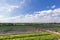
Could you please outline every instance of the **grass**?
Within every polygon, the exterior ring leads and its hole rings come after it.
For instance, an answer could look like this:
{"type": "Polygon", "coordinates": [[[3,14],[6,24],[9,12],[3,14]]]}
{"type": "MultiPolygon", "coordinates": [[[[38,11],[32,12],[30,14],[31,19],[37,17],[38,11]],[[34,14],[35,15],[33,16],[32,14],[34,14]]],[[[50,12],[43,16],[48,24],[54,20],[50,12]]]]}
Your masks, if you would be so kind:
{"type": "MultiPolygon", "coordinates": [[[[54,34],[52,34],[48,32],[28,33],[27,34],[25,33],[25,34],[10,34],[10,35],[0,35],[0,40],[56,40],[60,38],[60,36],[54,34]]],[[[51,25],[50,23],[49,25],[45,24],[43,25],[43,24],[39,24],[39,25],[26,26],[24,25],[24,26],[5,26],[3,25],[3,26],[0,26],[0,31],[6,32],[6,33],[10,31],[15,31],[15,30],[23,31],[24,32],[24,31],[29,31],[30,30],[30,31],[33,31],[35,27],[35,29],[44,28],[45,29],[45,28],[48,28],[49,29],[49,28],[60,28],[60,26],[57,25],[57,26],[56,25],[51,25]],[[58,26],[58,27],[57,26],[58,26]]],[[[57,31],[60,31],[60,29],[57,29],[57,31]]],[[[60,25],[60,24],[59,24],[60,25]]],[[[53,29],[54,30],[54,29],[53,29]]]]}
{"type": "Polygon", "coordinates": [[[3,35],[0,36],[0,40],[50,40],[59,39],[60,37],[60,36],[46,32],[40,32],[36,33],[32,33],[22,34],[17,34],[5,35],[1,36],[3,35]]]}
{"type": "Polygon", "coordinates": [[[60,32],[60,28],[58,28],[54,30],[57,32],[60,32]]]}
{"type": "Polygon", "coordinates": [[[33,27],[31,26],[0,26],[0,31],[6,32],[18,30],[25,31],[33,29],[33,27]]]}

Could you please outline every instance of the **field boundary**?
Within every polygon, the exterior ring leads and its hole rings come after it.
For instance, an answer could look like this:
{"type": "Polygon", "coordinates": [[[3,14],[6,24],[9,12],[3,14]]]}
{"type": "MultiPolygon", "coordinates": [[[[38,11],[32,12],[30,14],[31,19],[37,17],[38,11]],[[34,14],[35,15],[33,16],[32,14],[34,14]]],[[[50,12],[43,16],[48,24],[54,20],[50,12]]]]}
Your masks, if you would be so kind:
{"type": "Polygon", "coordinates": [[[58,32],[53,31],[46,29],[48,30],[44,29],[43,28],[44,31],[55,34],[60,36],[60,33],[58,32]]]}

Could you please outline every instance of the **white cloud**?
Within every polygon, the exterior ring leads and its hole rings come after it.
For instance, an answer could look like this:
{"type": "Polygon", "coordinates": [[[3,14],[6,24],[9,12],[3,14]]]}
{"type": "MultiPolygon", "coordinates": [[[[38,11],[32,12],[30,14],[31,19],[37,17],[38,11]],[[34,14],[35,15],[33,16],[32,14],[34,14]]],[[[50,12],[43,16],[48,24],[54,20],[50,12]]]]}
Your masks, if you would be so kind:
{"type": "Polygon", "coordinates": [[[0,5],[0,15],[4,16],[4,17],[12,15],[12,13],[15,9],[19,7],[20,6],[10,5],[6,4],[4,5],[0,5]]]}
{"type": "MultiPolygon", "coordinates": [[[[22,5],[25,5],[26,1],[27,0],[24,0],[20,1],[20,3],[16,5],[13,5],[13,3],[11,4],[7,2],[8,1],[10,0],[5,0],[5,1],[3,0],[0,2],[0,15],[6,17],[4,18],[9,17],[10,17],[17,8],[19,8],[19,9],[25,6],[22,5]]],[[[9,1],[13,1],[14,0],[12,0],[9,1]]],[[[17,0],[16,0],[15,1],[19,1],[17,0]]]]}
{"type": "Polygon", "coordinates": [[[55,8],[57,6],[55,5],[54,5],[50,8],[55,8]]]}
{"type": "MultiPolygon", "coordinates": [[[[19,8],[23,6],[23,3],[24,5],[26,1],[24,0],[20,2],[20,5],[10,5],[6,3],[4,5],[0,4],[0,22],[9,22],[13,23],[17,22],[21,23],[28,22],[46,22],[44,23],[49,22],[60,22],[60,17],[59,19],[60,15],[60,8],[59,8],[52,10],[46,10],[35,12],[33,12],[33,14],[20,15],[20,16],[11,17],[13,11],[17,8],[19,8]]],[[[54,5],[50,8],[55,8],[57,6],[54,5]]]]}
{"type": "Polygon", "coordinates": [[[36,14],[32,14],[30,15],[28,14],[24,16],[21,16],[14,18],[14,22],[46,22],[44,23],[51,22],[60,22],[59,19],[60,21],[59,15],[60,17],[60,11],[59,13],[60,8],[56,8],[58,9],[50,10],[46,10],[37,12],[33,12],[36,14]]]}
{"type": "Polygon", "coordinates": [[[47,8],[52,8],[53,9],[57,6],[55,5],[51,5],[53,6],[47,6],[47,8]]]}
{"type": "Polygon", "coordinates": [[[12,12],[18,8],[21,8],[24,3],[25,0],[21,1],[19,6],[19,3],[18,5],[14,5],[7,3],[7,0],[3,1],[5,0],[2,0],[2,2],[0,2],[0,22],[10,22],[11,21],[10,18],[11,20],[11,15],[14,13],[12,12]]]}
{"type": "Polygon", "coordinates": [[[14,22],[12,23],[17,22],[21,23],[30,22],[46,22],[44,23],[51,22],[60,22],[60,16],[59,18],[60,14],[60,11],[59,13],[60,8],[56,8],[58,9],[50,10],[46,10],[42,11],[34,12],[36,14],[28,14],[20,16],[18,16],[7,18],[1,20],[1,22],[14,22]]]}

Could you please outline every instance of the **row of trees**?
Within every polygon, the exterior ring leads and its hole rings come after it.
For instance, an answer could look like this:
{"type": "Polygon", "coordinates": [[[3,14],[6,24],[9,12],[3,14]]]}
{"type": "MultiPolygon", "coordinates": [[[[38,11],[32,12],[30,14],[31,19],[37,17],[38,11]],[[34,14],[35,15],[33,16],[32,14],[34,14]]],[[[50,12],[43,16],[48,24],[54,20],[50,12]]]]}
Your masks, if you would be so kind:
{"type": "MultiPolygon", "coordinates": [[[[58,23],[0,23],[0,26],[6,26],[4,25],[11,26],[17,26],[15,25],[19,26],[17,25],[22,26],[23,24],[23,26],[27,25],[25,26],[37,26],[41,25],[39,26],[44,25],[54,25],[58,23]]],[[[60,24],[59,22],[58,24],[60,24]]]]}

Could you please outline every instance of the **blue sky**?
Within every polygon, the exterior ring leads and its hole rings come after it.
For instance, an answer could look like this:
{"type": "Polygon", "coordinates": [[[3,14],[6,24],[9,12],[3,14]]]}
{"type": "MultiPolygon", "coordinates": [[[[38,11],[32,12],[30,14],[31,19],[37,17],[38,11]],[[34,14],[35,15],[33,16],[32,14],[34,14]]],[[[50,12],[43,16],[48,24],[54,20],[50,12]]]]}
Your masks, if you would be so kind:
{"type": "Polygon", "coordinates": [[[35,22],[42,23],[55,22],[60,22],[60,0],[0,0],[0,22],[5,22],[18,23],[26,23],[35,22]]]}

